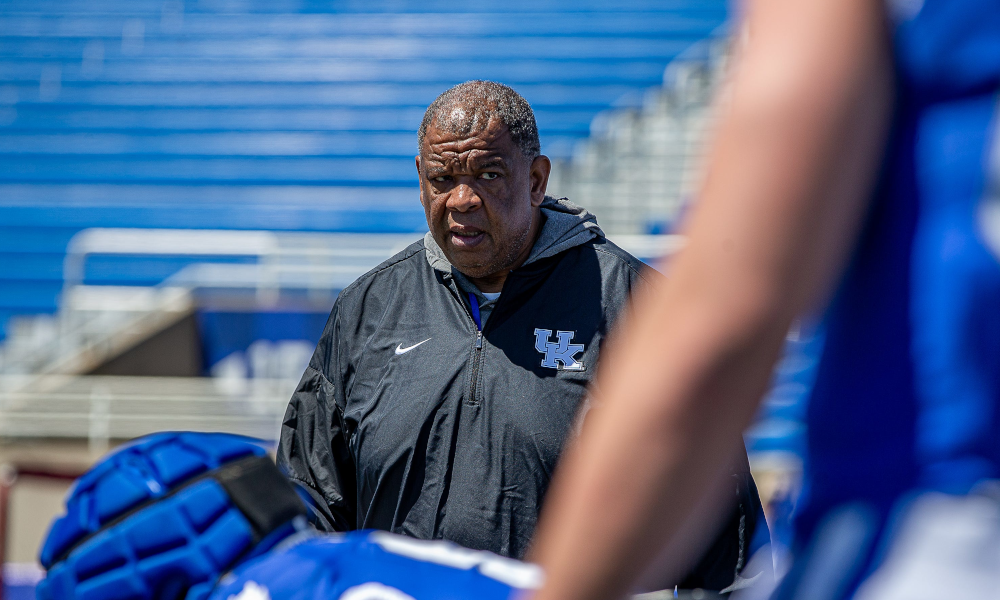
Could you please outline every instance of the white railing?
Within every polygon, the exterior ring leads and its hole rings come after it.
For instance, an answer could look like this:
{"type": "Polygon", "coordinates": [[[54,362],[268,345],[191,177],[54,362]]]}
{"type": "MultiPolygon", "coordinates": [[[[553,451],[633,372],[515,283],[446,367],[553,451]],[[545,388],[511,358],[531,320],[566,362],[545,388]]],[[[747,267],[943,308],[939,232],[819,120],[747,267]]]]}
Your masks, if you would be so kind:
{"type": "Polygon", "coordinates": [[[64,264],[64,279],[67,290],[83,284],[87,259],[96,255],[205,257],[205,261],[191,265],[170,277],[164,284],[191,288],[217,287],[255,290],[259,301],[266,304],[275,302],[282,288],[306,289],[321,293],[341,289],[365,272],[420,238],[422,234],[367,234],[291,233],[258,231],[94,228],[78,233],[69,243],[64,264]],[[212,257],[244,257],[256,259],[253,264],[223,264],[212,261],[212,257]]]}
{"type": "Polygon", "coordinates": [[[41,316],[19,322],[0,349],[0,374],[84,373],[146,338],[190,314],[194,307],[189,289],[175,287],[77,286],[64,291],[60,312],[55,317],[41,316]]]}
{"type": "Polygon", "coordinates": [[[727,53],[727,41],[715,40],[694,48],[691,54],[674,61],[666,68],[663,86],[647,92],[641,107],[612,109],[598,115],[591,124],[591,136],[578,144],[570,160],[554,161],[550,184],[553,193],[567,197],[595,213],[604,229],[612,236],[645,233],[655,224],[671,225],[676,222],[697,189],[708,138],[713,124],[712,99],[723,78],[727,53]]]}
{"type": "Polygon", "coordinates": [[[328,309],[338,291],[376,265],[421,237],[417,234],[321,234],[257,231],[120,229],[93,228],[80,232],[70,241],[64,264],[65,287],[57,316],[22,319],[14,325],[7,341],[0,348],[0,374],[83,374],[138,341],[184,317],[194,309],[194,295],[200,290],[216,290],[227,294],[246,293],[254,304],[263,308],[278,304],[283,290],[305,291],[307,299],[328,309]],[[87,259],[97,255],[204,257],[205,261],[189,265],[157,286],[84,286],[87,259]],[[212,259],[246,257],[254,260],[253,264],[212,263],[212,259]]]}
{"type": "MultiPolygon", "coordinates": [[[[146,337],[191,314],[199,293],[248,296],[253,305],[264,308],[276,305],[285,291],[305,292],[305,299],[325,309],[331,306],[338,292],[370,269],[419,238],[419,234],[319,234],[252,231],[105,229],[86,229],[70,241],[64,269],[66,283],[58,315],[23,320],[12,328],[12,333],[0,350],[0,374],[77,374],[87,372],[146,337]],[[99,255],[154,256],[201,256],[207,261],[188,265],[156,287],[83,285],[88,258],[99,255]],[[213,257],[233,257],[252,257],[256,262],[245,264],[211,262],[213,257]]],[[[613,240],[638,257],[649,260],[674,253],[684,242],[677,236],[618,235],[613,240]]]]}
{"type": "Polygon", "coordinates": [[[162,430],[222,431],[273,440],[278,436],[281,418],[297,382],[293,380],[250,379],[237,386],[211,378],[86,376],[59,376],[31,377],[31,386],[25,386],[21,377],[0,377],[0,385],[12,391],[0,392],[0,438],[65,438],[88,439],[92,447],[98,450],[108,447],[110,440],[128,439],[162,430]]]}

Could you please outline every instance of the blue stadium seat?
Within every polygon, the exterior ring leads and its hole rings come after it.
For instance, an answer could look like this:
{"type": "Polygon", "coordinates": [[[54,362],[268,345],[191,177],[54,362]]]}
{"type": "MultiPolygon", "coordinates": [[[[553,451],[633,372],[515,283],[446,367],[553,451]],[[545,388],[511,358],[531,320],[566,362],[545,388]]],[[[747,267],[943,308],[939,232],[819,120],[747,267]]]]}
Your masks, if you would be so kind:
{"type": "MultiPolygon", "coordinates": [[[[638,102],[646,88],[660,84],[665,65],[694,43],[722,30],[727,16],[727,0],[624,0],[612,5],[600,0],[512,0],[499,7],[489,4],[456,5],[442,0],[401,3],[376,0],[253,0],[236,5],[222,0],[6,0],[0,7],[0,341],[9,314],[53,311],[61,285],[61,264],[70,236],[87,227],[156,227],[419,233],[426,229],[415,191],[415,132],[427,104],[446,87],[470,78],[492,78],[512,84],[535,106],[544,152],[565,157],[588,134],[593,116],[611,106],[638,102]]],[[[185,262],[117,259],[93,265],[88,282],[154,284],[185,262]]]]}
{"type": "MultiPolygon", "coordinates": [[[[672,36],[648,38],[577,32],[557,38],[558,44],[552,44],[552,38],[524,35],[520,24],[513,24],[508,33],[494,30],[488,37],[504,39],[504,45],[484,43],[484,35],[468,36],[414,35],[373,32],[369,35],[360,35],[356,32],[310,32],[301,36],[278,36],[263,43],[235,45],[228,40],[181,37],[158,38],[144,42],[144,53],[161,61],[165,58],[188,59],[331,59],[342,58],[365,59],[418,59],[445,62],[440,56],[462,56],[467,60],[478,58],[489,60],[534,59],[541,54],[556,60],[574,60],[619,61],[669,58],[703,36],[705,28],[715,26],[701,19],[673,18],[672,36]]],[[[23,59],[72,60],[78,68],[83,51],[93,42],[85,34],[69,37],[34,38],[0,48],[0,56],[23,59]]],[[[142,57],[127,57],[130,62],[142,62],[142,57]]],[[[106,48],[112,48],[110,40],[101,39],[106,48]]]]}
{"type": "MultiPolygon", "coordinates": [[[[83,82],[60,85],[58,97],[43,101],[58,105],[105,105],[117,107],[144,106],[177,107],[187,106],[202,107],[261,107],[278,106],[293,110],[301,106],[360,107],[425,107],[440,93],[463,78],[433,83],[411,82],[358,83],[312,82],[241,83],[173,82],[166,84],[151,82],[130,83],[108,82],[83,82]]],[[[637,86],[619,82],[561,83],[532,83],[517,85],[517,90],[534,106],[590,107],[596,113],[612,104],[625,94],[649,87],[649,81],[637,86]]],[[[29,103],[42,102],[38,80],[31,82],[13,82],[5,86],[13,95],[29,103]]]]}
{"type": "Polygon", "coordinates": [[[110,182],[162,184],[179,183],[309,184],[334,186],[373,185],[407,186],[415,184],[416,174],[412,157],[402,158],[363,157],[355,156],[332,158],[308,156],[264,156],[238,157],[121,155],[110,158],[92,155],[31,155],[11,154],[6,156],[0,174],[0,182],[110,182]]]}
{"type": "MultiPolygon", "coordinates": [[[[162,206],[122,207],[112,205],[89,207],[84,216],[67,215],[60,208],[48,206],[34,207],[0,207],[0,220],[11,224],[22,223],[33,225],[50,221],[63,227],[75,225],[81,229],[88,227],[203,228],[214,227],[224,229],[267,229],[297,231],[331,231],[360,233],[375,232],[390,233],[421,232],[426,229],[423,213],[412,209],[371,209],[366,194],[359,193],[355,207],[342,206],[320,207],[298,206],[293,211],[284,206],[238,206],[236,211],[232,205],[222,204],[205,206],[197,204],[182,204],[162,206]]],[[[381,195],[386,189],[373,187],[369,193],[381,195]]]]}
{"type": "Polygon", "coordinates": [[[62,257],[58,254],[44,253],[25,254],[0,253],[0,280],[13,281],[61,282],[63,275],[62,257]]]}
{"type": "Polygon", "coordinates": [[[63,287],[61,280],[49,281],[36,279],[32,280],[4,279],[0,281],[0,310],[10,311],[16,314],[35,313],[50,313],[56,311],[58,299],[63,287]]]}
{"type": "MultiPolygon", "coordinates": [[[[452,60],[354,58],[227,58],[225,62],[186,57],[172,59],[166,64],[162,61],[117,60],[104,62],[99,73],[87,75],[87,66],[79,61],[60,70],[61,86],[93,82],[113,82],[123,84],[154,82],[158,84],[195,82],[269,84],[288,82],[327,83],[418,83],[486,78],[509,82],[512,86],[553,83],[570,84],[610,84],[621,83],[646,87],[657,84],[662,79],[663,63],[648,59],[553,59],[544,61],[528,58],[491,58],[452,60]]],[[[0,63],[0,79],[8,81],[32,81],[50,60],[14,58],[0,63]]],[[[664,58],[670,60],[686,47],[679,43],[672,54],[664,58]]]]}
{"type": "MultiPolygon", "coordinates": [[[[404,132],[411,136],[420,123],[425,106],[382,107],[317,107],[301,106],[292,110],[270,107],[127,107],[100,105],[81,107],[75,105],[33,104],[18,107],[16,118],[4,131],[14,133],[40,134],[50,130],[70,132],[84,131],[117,132],[123,130],[179,132],[288,131],[331,132],[337,131],[360,132],[404,132]]],[[[566,132],[587,134],[593,115],[593,107],[536,106],[535,111],[542,135],[566,132]]]]}

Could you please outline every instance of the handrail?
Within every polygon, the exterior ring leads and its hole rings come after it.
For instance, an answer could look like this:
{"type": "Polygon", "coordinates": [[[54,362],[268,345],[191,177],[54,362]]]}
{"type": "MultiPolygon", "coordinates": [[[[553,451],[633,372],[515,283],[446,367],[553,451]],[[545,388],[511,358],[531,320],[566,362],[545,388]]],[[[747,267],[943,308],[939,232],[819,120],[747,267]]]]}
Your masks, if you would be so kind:
{"type": "Polygon", "coordinates": [[[93,449],[102,450],[113,440],[128,439],[166,429],[177,430],[222,431],[267,439],[276,439],[283,414],[297,381],[280,379],[244,379],[235,385],[212,378],[92,376],[0,377],[0,438],[86,439],[93,449]],[[32,386],[19,385],[18,379],[31,380],[32,386]]]}
{"type": "MultiPolygon", "coordinates": [[[[60,343],[27,337],[15,352],[10,344],[21,343],[16,336],[9,337],[4,349],[2,371],[32,373],[79,373],[87,370],[140,336],[167,326],[195,309],[195,292],[240,298],[232,294],[251,292],[254,304],[267,308],[278,304],[285,290],[305,291],[308,302],[329,308],[336,293],[370,269],[419,238],[419,234],[300,233],[257,231],[94,228],[82,231],[70,240],[64,264],[65,286],[52,334],[60,343]],[[189,264],[156,286],[83,286],[87,258],[101,254],[124,254],[132,256],[173,256],[206,257],[206,261],[189,264]],[[211,257],[255,257],[250,264],[211,262],[211,257]]],[[[684,245],[683,237],[673,235],[619,235],[611,239],[638,258],[650,261],[672,254],[684,245]]]]}

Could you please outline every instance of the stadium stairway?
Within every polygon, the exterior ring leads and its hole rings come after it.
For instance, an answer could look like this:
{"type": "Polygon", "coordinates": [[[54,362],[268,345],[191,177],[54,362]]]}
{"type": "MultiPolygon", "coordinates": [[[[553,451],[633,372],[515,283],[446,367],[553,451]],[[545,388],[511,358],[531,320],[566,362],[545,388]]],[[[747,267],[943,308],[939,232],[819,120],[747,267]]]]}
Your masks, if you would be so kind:
{"type": "MultiPolygon", "coordinates": [[[[513,0],[502,5],[464,3],[459,10],[444,1],[349,0],[335,3],[285,0],[1,0],[0,5],[0,341],[10,315],[54,312],[61,289],[66,245],[74,234],[88,227],[198,228],[344,232],[423,232],[425,226],[415,191],[415,131],[427,103],[449,86],[475,77],[509,82],[534,105],[546,154],[566,157],[588,135],[594,115],[613,106],[641,102],[643,91],[661,83],[665,66],[688,47],[718,30],[727,17],[725,0],[513,0]]],[[[132,261],[124,257],[88,269],[87,284],[152,285],[184,266],[184,261],[132,261]]]]}

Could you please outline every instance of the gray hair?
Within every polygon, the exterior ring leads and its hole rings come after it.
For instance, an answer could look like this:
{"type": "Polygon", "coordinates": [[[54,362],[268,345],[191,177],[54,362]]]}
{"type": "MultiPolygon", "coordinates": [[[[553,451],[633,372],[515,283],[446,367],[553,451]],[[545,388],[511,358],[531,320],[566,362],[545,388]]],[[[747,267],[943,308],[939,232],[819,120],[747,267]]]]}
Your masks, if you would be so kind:
{"type": "Polygon", "coordinates": [[[509,86],[492,81],[472,80],[455,86],[442,93],[428,106],[418,131],[418,149],[422,150],[427,129],[432,123],[452,133],[467,134],[485,127],[494,118],[498,118],[506,127],[512,139],[527,159],[531,160],[540,155],[540,141],[534,114],[528,102],[509,86]]]}

